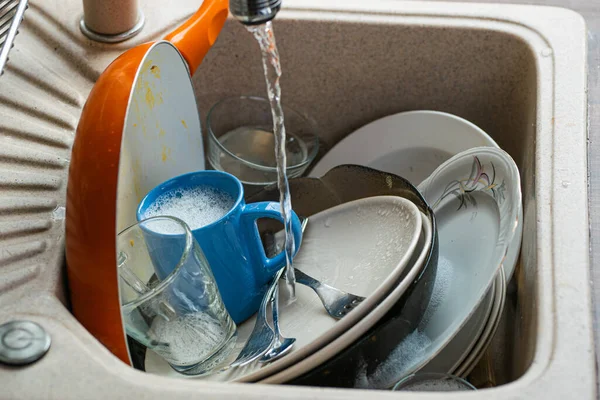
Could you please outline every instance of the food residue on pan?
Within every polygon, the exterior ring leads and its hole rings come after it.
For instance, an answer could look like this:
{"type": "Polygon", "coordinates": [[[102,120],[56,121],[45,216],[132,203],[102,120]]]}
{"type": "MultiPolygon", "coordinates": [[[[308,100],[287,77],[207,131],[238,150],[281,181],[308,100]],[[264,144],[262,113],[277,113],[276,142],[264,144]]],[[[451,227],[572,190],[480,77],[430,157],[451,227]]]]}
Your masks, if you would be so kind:
{"type": "Polygon", "coordinates": [[[152,91],[148,86],[146,93],[145,98],[148,105],[151,109],[154,108],[155,104],[155,99],[152,91]]]}
{"type": "Polygon", "coordinates": [[[133,247],[134,247],[135,242],[134,241],[132,238],[129,242],[130,246],[133,247]]]}
{"type": "Polygon", "coordinates": [[[164,129],[161,128],[159,131],[159,137],[161,137],[165,136],[166,133],[164,129]]]}
{"type": "Polygon", "coordinates": [[[166,162],[171,153],[171,148],[168,147],[164,145],[163,144],[162,149],[161,158],[163,162],[166,162]]]}
{"type": "Polygon", "coordinates": [[[144,62],[140,71],[140,74],[142,74],[147,71],[153,66],[154,66],[153,62],[154,61],[149,59],[144,62]]]}
{"type": "Polygon", "coordinates": [[[185,120],[182,119],[181,122],[185,129],[186,128],[187,130],[187,125],[185,121],[185,120]]]}
{"type": "Polygon", "coordinates": [[[151,69],[150,67],[150,71],[156,78],[160,78],[160,68],[156,65],[152,65],[151,69]]]}
{"type": "Polygon", "coordinates": [[[155,93],[153,90],[154,88],[156,91],[156,86],[154,82],[143,80],[138,86],[140,91],[145,91],[145,99],[146,103],[151,110],[157,105],[163,104],[162,92],[155,93]]]}

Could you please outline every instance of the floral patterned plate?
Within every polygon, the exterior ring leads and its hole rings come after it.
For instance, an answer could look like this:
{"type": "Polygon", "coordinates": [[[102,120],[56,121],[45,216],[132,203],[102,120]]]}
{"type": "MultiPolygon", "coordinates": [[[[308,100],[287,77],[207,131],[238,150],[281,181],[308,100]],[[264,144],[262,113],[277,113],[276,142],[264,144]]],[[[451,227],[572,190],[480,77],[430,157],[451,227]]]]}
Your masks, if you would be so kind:
{"type": "MultiPolygon", "coordinates": [[[[470,204],[472,208],[477,209],[476,191],[482,190],[498,200],[498,204],[503,203],[507,183],[497,175],[496,167],[493,163],[483,164],[477,153],[487,154],[489,147],[477,147],[458,154],[440,166],[424,181],[418,187],[434,210],[445,197],[452,196],[458,200],[460,209],[465,208],[470,204]],[[463,167],[463,177],[448,181],[442,194],[437,197],[432,196],[435,189],[429,189],[429,194],[424,193],[431,185],[431,179],[436,178],[442,173],[446,176],[452,176],[453,172],[449,170],[452,166],[456,167],[460,163],[463,167]],[[464,175],[468,169],[469,176],[464,175]]],[[[516,205],[517,213],[512,241],[508,246],[507,253],[502,265],[507,284],[510,281],[514,272],[521,245],[522,233],[523,212],[520,197],[520,185],[519,187],[519,200],[516,205]]],[[[518,170],[511,157],[503,151],[496,148],[489,151],[499,157],[506,156],[515,170],[520,183],[518,170]]]]}
{"type": "Polygon", "coordinates": [[[421,345],[405,368],[409,371],[419,370],[437,356],[449,344],[468,345],[477,338],[459,338],[463,329],[468,325],[486,296],[503,265],[507,262],[511,264],[506,266],[512,272],[520,246],[522,229],[522,209],[519,171],[512,158],[500,148],[478,147],[459,153],[443,164],[429,177],[418,188],[433,209],[438,223],[439,243],[439,255],[438,270],[432,299],[417,332],[427,340],[420,340],[421,345]]]}

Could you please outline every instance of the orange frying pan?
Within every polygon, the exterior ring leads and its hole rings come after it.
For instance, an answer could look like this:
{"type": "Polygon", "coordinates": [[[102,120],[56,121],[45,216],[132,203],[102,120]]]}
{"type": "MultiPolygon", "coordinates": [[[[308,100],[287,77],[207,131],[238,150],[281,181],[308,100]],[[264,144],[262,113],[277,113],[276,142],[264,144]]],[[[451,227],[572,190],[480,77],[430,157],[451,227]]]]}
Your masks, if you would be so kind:
{"type": "MultiPolygon", "coordinates": [[[[136,74],[141,62],[152,43],[146,43],[126,51],[108,66],[94,86],[83,109],[72,150],[67,191],[66,240],[67,268],[72,309],[76,317],[99,341],[124,362],[130,364],[120,311],[116,261],[116,229],[117,189],[122,138],[127,108],[136,74]]],[[[191,18],[164,38],[177,48],[187,63],[192,75],[216,39],[228,16],[228,0],[204,0],[203,4],[191,18]]]]}

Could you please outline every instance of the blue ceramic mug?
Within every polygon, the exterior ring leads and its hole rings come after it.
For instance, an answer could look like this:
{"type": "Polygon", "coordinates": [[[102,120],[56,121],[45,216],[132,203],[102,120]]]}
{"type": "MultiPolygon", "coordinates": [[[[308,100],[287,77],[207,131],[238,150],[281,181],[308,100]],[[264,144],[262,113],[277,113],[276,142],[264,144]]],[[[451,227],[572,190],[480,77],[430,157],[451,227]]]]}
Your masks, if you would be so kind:
{"type": "MultiPolygon", "coordinates": [[[[272,218],[284,223],[280,210],[280,204],[276,202],[262,202],[246,204],[242,184],[236,177],[226,172],[207,170],[188,173],[171,179],[159,185],[150,191],[139,204],[136,215],[139,222],[148,217],[147,211],[161,195],[178,190],[201,187],[215,189],[230,196],[234,202],[230,210],[218,220],[199,228],[190,227],[193,235],[199,244],[211,268],[224,303],[233,320],[238,324],[250,317],[258,310],[267,283],[277,271],[285,265],[285,254],[282,252],[271,258],[266,256],[259,233],[256,221],[261,218],[272,218]]],[[[299,248],[302,237],[301,224],[296,214],[292,210],[292,230],[295,241],[295,254],[299,248]]],[[[159,277],[166,276],[172,271],[155,271],[159,277]]],[[[152,234],[152,241],[161,240],[160,235],[152,234]]],[[[165,242],[169,242],[169,235],[164,235],[163,248],[165,242]]],[[[177,265],[163,262],[159,265],[177,265]]],[[[149,241],[147,237],[148,246],[155,247],[149,241]]],[[[162,257],[169,252],[163,252],[162,257]]]]}

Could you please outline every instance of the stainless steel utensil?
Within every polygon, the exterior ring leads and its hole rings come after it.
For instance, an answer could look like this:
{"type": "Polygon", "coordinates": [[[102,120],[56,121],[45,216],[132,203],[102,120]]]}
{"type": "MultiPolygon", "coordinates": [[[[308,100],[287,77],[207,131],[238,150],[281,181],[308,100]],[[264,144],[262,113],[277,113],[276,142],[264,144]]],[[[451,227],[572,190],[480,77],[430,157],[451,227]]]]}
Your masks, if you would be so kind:
{"type": "Polygon", "coordinates": [[[288,353],[292,349],[293,345],[296,341],[296,338],[285,338],[280,331],[278,319],[278,310],[279,282],[278,280],[271,299],[271,303],[273,319],[273,324],[275,335],[274,341],[271,345],[270,350],[263,355],[259,360],[260,363],[265,363],[273,361],[288,353]]]}
{"type": "Polygon", "coordinates": [[[314,290],[319,297],[323,305],[330,316],[336,319],[340,319],[346,315],[362,302],[366,298],[350,294],[321,282],[304,273],[298,269],[294,268],[295,275],[297,283],[307,286],[314,290]]]}
{"type": "Polygon", "coordinates": [[[301,227],[302,233],[304,233],[307,225],[308,223],[308,218],[306,217],[299,216],[299,220],[301,221],[301,227]]]}
{"type": "Polygon", "coordinates": [[[284,270],[282,267],[276,274],[262,300],[256,319],[255,325],[251,334],[246,344],[230,367],[243,366],[257,359],[267,352],[270,348],[275,339],[275,334],[273,330],[268,324],[266,314],[268,303],[277,287],[279,280],[284,270]]]}
{"type": "MultiPolygon", "coordinates": [[[[349,312],[361,303],[365,298],[344,292],[338,289],[323,283],[313,278],[297,269],[294,269],[295,272],[296,282],[308,286],[316,292],[328,313],[334,318],[340,319],[349,312]]],[[[309,219],[305,217],[300,217],[302,228],[302,232],[304,233],[309,219]]]]}
{"type": "MultiPolygon", "coordinates": [[[[273,325],[275,334],[275,338],[269,350],[263,355],[259,361],[261,363],[265,363],[273,361],[288,353],[292,348],[297,338],[287,338],[282,335],[279,326],[279,320],[278,322],[279,314],[278,308],[279,300],[279,281],[277,281],[277,285],[270,300],[272,309],[273,325]]],[[[267,256],[272,257],[277,249],[272,234],[269,238],[271,241],[267,246],[267,256]]],[[[307,218],[299,217],[301,221],[301,227],[303,233],[309,220],[307,218]]]]}
{"type": "Polygon", "coordinates": [[[8,60],[8,55],[10,50],[14,44],[14,40],[18,32],[18,28],[23,18],[24,13],[28,6],[28,0],[0,0],[0,75],[2,75],[5,65],[8,60]]]}
{"type": "MultiPolygon", "coordinates": [[[[320,299],[324,307],[330,316],[336,319],[340,319],[351,311],[362,302],[366,298],[348,293],[323,283],[299,270],[294,268],[296,283],[302,284],[309,287],[314,290],[320,299]]],[[[267,254],[274,254],[278,251],[280,246],[277,246],[277,242],[273,234],[267,233],[264,239],[267,250],[267,254]]],[[[299,216],[302,226],[302,232],[304,232],[308,223],[308,218],[299,216]]]]}

